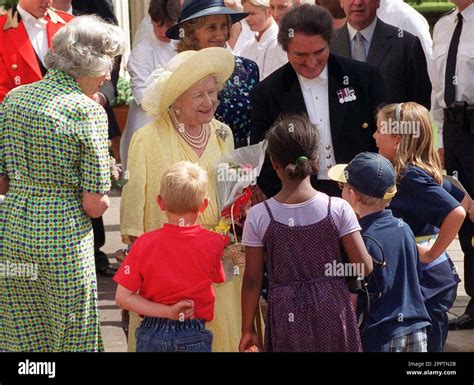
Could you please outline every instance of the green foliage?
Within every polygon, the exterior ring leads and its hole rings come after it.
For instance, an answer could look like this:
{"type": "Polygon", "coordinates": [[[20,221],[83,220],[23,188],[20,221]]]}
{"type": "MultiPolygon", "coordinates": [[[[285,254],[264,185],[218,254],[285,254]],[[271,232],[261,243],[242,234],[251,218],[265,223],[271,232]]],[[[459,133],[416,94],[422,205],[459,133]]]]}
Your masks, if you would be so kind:
{"type": "Polygon", "coordinates": [[[450,2],[440,1],[430,1],[428,2],[422,2],[418,4],[412,4],[415,9],[419,12],[423,14],[426,13],[438,13],[442,14],[454,8],[455,6],[454,4],[450,2]]]}
{"type": "Polygon", "coordinates": [[[14,6],[14,5],[18,3],[18,0],[0,0],[0,7],[1,7],[5,10],[7,10],[14,6]]]}
{"type": "Polygon", "coordinates": [[[124,105],[128,106],[131,102],[133,98],[131,91],[131,87],[130,82],[129,80],[122,77],[120,77],[117,84],[117,97],[116,95],[114,106],[119,106],[124,105]]]}

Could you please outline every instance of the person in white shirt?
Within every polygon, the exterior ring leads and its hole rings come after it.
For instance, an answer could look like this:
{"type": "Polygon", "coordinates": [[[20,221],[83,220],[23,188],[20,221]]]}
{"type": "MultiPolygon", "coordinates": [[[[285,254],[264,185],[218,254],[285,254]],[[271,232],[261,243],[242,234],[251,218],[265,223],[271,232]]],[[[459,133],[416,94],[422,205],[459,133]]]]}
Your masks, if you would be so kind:
{"type": "MultiPolygon", "coordinates": [[[[232,49],[234,55],[240,56],[243,49],[247,43],[255,38],[255,32],[253,32],[245,19],[242,19],[232,25],[231,32],[231,36],[227,43],[232,49]]],[[[227,7],[235,11],[243,12],[243,8],[240,0],[230,0],[224,2],[227,7]]]]}
{"type": "MultiPolygon", "coordinates": [[[[156,68],[161,67],[165,68],[168,63],[176,54],[176,42],[166,37],[166,30],[177,22],[180,10],[180,4],[178,0],[171,0],[167,1],[159,0],[151,0],[149,8],[149,15],[152,27],[152,32],[141,35],[132,51],[127,65],[127,69],[131,77],[131,85],[133,100],[130,106],[127,121],[126,127],[122,136],[120,147],[121,160],[123,169],[126,170],[129,145],[133,135],[138,130],[153,120],[155,118],[147,116],[141,105],[143,93],[147,85],[146,81],[151,74],[156,68]]],[[[144,27],[143,31],[147,31],[144,27]]]]}
{"type": "Polygon", "coordinates": [[[282,16],[290,7],[297,3],[297,0],[270,0],[270,9],[273,19],[274,17],[275,22],[279,24],[282,16]]]}
{"type": "MultiPolygon", "coordinates": [[[[472,0],[450,0],[456,5],[456,9],[439,20],[434,27],[433,36],[433,53],[431,57],[430,73],[432,84],[432,117],[438,126],[440,154],[444,161],[445,167],[448,174],[455,175],[472,198],[474,194],[474,50],[473,46],[474,28],[474,5],[472,0]]],[[[474,329],[474,223],[467,217],[459,232],[459,240],[464,256],[464,282],[465,290],[470,299],[463,315],[449,322],[449,329],[474,329]]]]}
{"type": "Polygon", "coordinates": [[[249,14],[246,19],[252,31],[256,32],[255,38],[246,44],[240,55],[256,62],[259,68],[260,76],[261,81],[288,61],[287,56],[278,44],[277,40],[278,32],[278,26],[271,15],[270,8],[270,0],[245,0],[242,2],[245,12],[249,14]]]}
{"type": "Polygon", "coordinates": [[[377,11],[377,16],[386,23],[397,27],[410,33],[418,37],[422,45],[426,58],[430,58],[432,51],[432,41],[429,28],[429,25],[425,17],[408,4],[401,0],[381,0],[379,9],[377,11]]]}

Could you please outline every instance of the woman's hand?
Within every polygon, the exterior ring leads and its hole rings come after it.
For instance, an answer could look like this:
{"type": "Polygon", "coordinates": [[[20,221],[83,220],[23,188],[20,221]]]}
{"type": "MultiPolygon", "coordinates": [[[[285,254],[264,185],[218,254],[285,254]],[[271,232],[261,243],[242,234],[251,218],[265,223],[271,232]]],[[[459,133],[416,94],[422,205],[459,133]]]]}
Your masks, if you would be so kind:
{"type": "Polygon", "coordinates": [[[89,217],[94,218],[98,218],[103,215],[104,212],[108,209],[110,205],[110,201],[107,195],[100,194],[96,194],[85,192],[83,192],[82,201],[82,205],[85,212],[89,217]]]}
{"type": "Polygon", "coordinates": [[[263,191],[260,189],[258,185],[256,185],[251,188],[252,192],[251,201],[253,206],[257,204],[266,200],[267,198],[263,191]]]}
{"type": "Polygon", "coordinates": [[[468,212],[470,220],[473,222],[474,222],[474,202],[469,208],[468,212]]]}

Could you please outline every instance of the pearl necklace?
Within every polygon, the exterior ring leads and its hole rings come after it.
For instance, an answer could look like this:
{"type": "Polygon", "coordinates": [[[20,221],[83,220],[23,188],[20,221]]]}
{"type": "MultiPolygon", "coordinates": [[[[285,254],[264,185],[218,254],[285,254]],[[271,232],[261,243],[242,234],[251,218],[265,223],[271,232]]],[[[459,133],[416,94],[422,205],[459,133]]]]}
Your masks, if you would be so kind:
{"type": "Polygon", "coordinates": [[[201,149],[205,147],[209,138],[210,134],[210,130],[208,125],[204,125],[201,127],[201,131],[199,135],[195,136],[192,135],[187,132],[183,123],[179,122],[173,110],[169,112],[171,119],[172,123],[174,127],[185,141],[192,147],[197,149],[201,149]]]}

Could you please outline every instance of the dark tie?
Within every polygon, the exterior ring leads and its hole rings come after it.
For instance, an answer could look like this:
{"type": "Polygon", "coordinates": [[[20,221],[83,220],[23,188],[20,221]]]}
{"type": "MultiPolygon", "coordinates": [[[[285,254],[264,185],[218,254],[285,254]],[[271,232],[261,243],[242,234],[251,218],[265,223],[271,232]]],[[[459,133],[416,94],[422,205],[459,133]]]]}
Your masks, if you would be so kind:
{"type": "Polygon", "coordinates": [[[456,62],[459,43],[461,33],[463,24],[462,19],[461,13],[457,13],[458,21],[453,34],[449,47],[446,65],[445,80],[445,91],[444,95],[446,106],[448,109],[455,100],[455,82],[456,84],[455,78],[456,62]]]}

